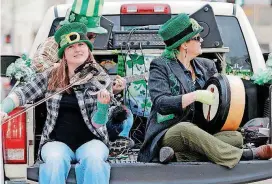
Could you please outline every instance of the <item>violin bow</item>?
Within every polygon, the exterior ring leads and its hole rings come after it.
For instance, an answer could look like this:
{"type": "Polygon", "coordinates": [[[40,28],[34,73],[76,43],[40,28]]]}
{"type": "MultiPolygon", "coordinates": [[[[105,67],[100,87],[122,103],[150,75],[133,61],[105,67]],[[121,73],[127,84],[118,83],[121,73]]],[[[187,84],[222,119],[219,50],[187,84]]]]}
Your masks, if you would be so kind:
{"type": "Polygon", "coordinates": [[[86,65],[82,70],[82,72],[78,71],[71,79],[72,82],[64,88],[44,98],[29,106],[22,110],[15,113],[4,121],[2,124],[4,124],[13,119],[19,116],[29,110],[32,109],[37,106],[51,98],[56,95],[59,94],[75,85],[77,85],[81,84],[85,82],[85,83],[91,79],[94,75],[90,70],[91,69],[93,69],[93,67],[89,65],[91,64],[86,64],[86,65]]]}

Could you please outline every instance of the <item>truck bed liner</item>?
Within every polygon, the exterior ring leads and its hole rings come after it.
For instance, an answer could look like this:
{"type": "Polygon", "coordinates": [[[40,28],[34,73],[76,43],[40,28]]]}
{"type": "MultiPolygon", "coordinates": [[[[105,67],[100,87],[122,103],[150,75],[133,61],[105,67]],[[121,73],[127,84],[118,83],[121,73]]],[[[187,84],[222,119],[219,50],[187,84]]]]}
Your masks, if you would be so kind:
{"type": "MultiPolygon", "coordinates": [[[[124,184],[128,183],[135,184],[149,184],[153,183],[160,184],[215,184],[241,183],[245,183],[263,180],[265,179],[272,178],[272,161],[242,161],[234,167],[236,168],[230,169],[212,163],[206,162],[194,162],[172,163],[165,165],[160,164],[156,163],[120,163],[111,164],[111,175],[110,184],[124,184]]],[[[35,165],[27,169],[27,176],[28,180],[38,181],[38,172],[39,164],[35,164],[35,165]]],[[[69,174],[67,181],[67,183],[72,184],[76,183],[74,165],[73,165],[69,174]]]]}

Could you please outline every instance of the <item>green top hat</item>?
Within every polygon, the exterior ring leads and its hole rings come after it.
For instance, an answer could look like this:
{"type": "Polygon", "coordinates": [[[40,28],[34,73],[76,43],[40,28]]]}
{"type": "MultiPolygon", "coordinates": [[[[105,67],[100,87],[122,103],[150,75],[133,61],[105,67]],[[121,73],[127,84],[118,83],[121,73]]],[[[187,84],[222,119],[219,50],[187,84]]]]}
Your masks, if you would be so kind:
{"type": "Polygon", "coordinates": [[[164,24],[162,26],[159,31],[159,34],[162,38],[166,45],[166,49],[170,50],[174,49],[178,47],[183,43],[189,40],[196,35],[202,31],[203,29],[197,22],[197,21],[191,18],[189,18],[189,16],[185,14],[180,14],[175,17],[174,17],[169,20],[164,24]]]}
{"type": "Polygon", "coordinates": [[[87,33],[87,26],[82,23],[78,22],[74,22],[72,23],[63,25],[61,28],[56,31],[54,37],[56,42],[59,44],[58,57],[61,58],[63,57],[64,50],[69,46],[75,43],[81,42],[85,42],[92,52],[93,48],[93,46],[86,35],[87,33]]]}
{"type": "Polygon", "coordinates": [[[107,31],[106,29],[100,26],[100,18],[102,14],[103,4],[104,4],[104,0],[74,0],[71,11],[68,14],[65,19],[65,21],[61,22],[62,25],[68,22],[72,23],[73,22],[79,22],[84,23],[87,27],[87,32],[91,32],[99,34],[103,34],[108,32],[107,31]]]}

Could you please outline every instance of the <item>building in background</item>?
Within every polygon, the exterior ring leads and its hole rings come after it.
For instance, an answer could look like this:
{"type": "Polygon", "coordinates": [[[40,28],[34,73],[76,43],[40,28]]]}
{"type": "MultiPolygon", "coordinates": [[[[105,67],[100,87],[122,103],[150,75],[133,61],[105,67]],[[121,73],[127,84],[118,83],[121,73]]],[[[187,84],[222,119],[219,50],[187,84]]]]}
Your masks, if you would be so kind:
{"type": "Polygon", "coordinates": [[[253,28],[261,48],[264,53],[272,52],[272,35],[271,37],[272,29],[272,0],[203,0],[203,1],[224,2],[234,3],[240,5],[244,10],[253,28]]]}
{"type": "Polygon", "coordinates": [[[263,2],[263,4],[253,4],[253,0],[245,0],[245,4],[244,4],[243,8],[253,28],[256,36],[261,47],[263,52],[265,53],[270,52],[272,52],[272,35],[271,37],[272,29],[272,0],[269,3],[268,0],[262,0],[257,2],[263,2]],[[249,3],[246,4],[247,1],[251,2],[251,4],[249,3]],[[267,1],[265,5],[264,1],[267,1]]]}
{"type": "MultiPolygon", "coordinates": [[[[1,0],[1,54],[13,54],[20,55],[23,53],[27,54],[33,42],[40,25],[43,19],[43,17],[49,7],[57,4],[68,3],[72,3],[74,0],[1,0]]],[[[226,2],[235,3],[241,5],[249,19],[263,52],[272,52],[272,35],[271,37],[272,29],[272,0],[202,0],[205,1],[211,1],[226,2]]],[[[166,4],[168,2],[165,0],[166,4]]]]}
{"type": "Polygon", "coordinates": [[[43,17],[46,12],[48,8],[56,4],[60,4],[65,3],[65,0],[23,0],[25,1],[19,0],[1,0],[1,55],[8,54],[13,54],[20,55],[23,53],[28,53],[29,50],[33,42],[40,25],[43,20],[43,17]]]}

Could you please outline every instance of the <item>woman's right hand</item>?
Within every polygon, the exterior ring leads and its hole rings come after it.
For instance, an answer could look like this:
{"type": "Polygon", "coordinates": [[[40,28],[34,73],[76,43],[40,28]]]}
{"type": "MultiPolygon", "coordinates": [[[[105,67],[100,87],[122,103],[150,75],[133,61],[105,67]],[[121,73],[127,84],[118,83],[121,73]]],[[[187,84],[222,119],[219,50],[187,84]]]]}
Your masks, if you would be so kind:
{"type": "Polygon", "coordinates": [[[102,90],[101,89],[97,95],[97,98],[98,102],[102,103],[103,104],[109,104],[110,102],[110,93],[105,89],[102,90]]]}
{"type": "Polygon", "coordinates": [[[54,63],[53,66],[53,68],[56,68],[60,66],[60,63],[54,63]]]}
{"type": "Polygon", "coordinates": [[[8,114],[2,111],[0,111],[0,119],[2,124],[6,119],[10,118],[9,117],[8,114]]]}
{"type": "Polygon", "coordinates": [[[206,90],[198,90],[194,92],[195,94],[195,101],[201,102],[201,103],[205,104],[210,105],[214,104],[215,100],[215,94],[210,91],[206,90]]]}

